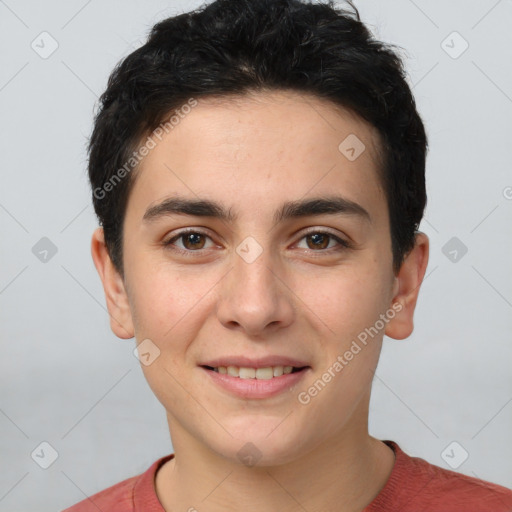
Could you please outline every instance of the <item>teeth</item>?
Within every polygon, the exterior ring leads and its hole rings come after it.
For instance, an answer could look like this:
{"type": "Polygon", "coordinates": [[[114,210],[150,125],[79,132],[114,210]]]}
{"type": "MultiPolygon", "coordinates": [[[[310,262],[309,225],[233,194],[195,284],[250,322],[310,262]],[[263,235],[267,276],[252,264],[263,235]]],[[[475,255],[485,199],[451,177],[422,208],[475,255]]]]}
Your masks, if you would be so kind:
{"type": "Polygon", "coordinates": [[[256,379],[268,380],[273,378],[273,371],[272,367],[266,367],[264,368],[260,368],[256,369],[255,375],[256,379]]]}
{"type": "Polygon", "coordinates": [[[274,377],[281,376],[283,373],[283,366],[276,366],[274,367],[273,368],[273,375],[274,377]]]}
{"type": "Polygon", "coordinates": [[[268,380],[274,377],[278,377],[284,374],[290,374],[293,370],[293,366],[279,366],[259,368],[255,369],[256,368],[242,367],[229,366],[227,367],[222,367],[214,368],[218,373],[225,374],[235,377],[238,377],[244,379],[251,379],[268,380]]]}
{"type": "Polygon", "coordinates": [[[239,370],[239,377],[242,379],[254,379],[256,376],[256,370],[253,368],[249,368],[241,367],[239,370]]]}
{"type": "Polygon", "coordinates": [[[239,367],[229,366],[227,368],[227,374],[231,376],[238,377],[239,377],[239,367]]]}

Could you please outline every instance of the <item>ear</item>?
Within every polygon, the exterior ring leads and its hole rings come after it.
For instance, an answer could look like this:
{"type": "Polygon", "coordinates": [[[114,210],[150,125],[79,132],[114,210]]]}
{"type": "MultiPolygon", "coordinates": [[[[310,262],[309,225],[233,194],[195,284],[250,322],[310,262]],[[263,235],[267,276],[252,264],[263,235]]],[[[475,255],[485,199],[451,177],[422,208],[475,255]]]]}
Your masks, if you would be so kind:
{"type": "Polygon", "coordinates": [[[106,299],[107,306],[110,318],[110,326],[115,335],[123,339],[129,339],[134,337],[134,332],[131,311],[123,280],[119,273],[113,264],[104,241],[104,233],[103,228],[97,228],[93,234],[91,242],[91,252],[94,263],[102,282],[106,299]]]}
{"type": "Polygon", "coordinates": [[[415,238],[415,244],[413,248],[407,255],[402,264],[394,283],[392,304],[394,309],[398,313],[387,323],[385,334],[390,337],[396,339],[405,339],[412,333],[414,326],[413,321],[413,317],[420,288],[424,277],[428,262],[429,252],[429,239],[424,233],[418,232],[415,238]]]}

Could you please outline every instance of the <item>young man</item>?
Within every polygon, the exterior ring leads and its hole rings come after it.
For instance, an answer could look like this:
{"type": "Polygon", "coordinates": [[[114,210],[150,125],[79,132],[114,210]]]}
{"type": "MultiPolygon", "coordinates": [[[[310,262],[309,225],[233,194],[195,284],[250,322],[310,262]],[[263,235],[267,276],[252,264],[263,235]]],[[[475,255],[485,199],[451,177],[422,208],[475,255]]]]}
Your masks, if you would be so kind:
{"type": "Polygon", "coordinates": [[[384,336],[406,339],[413,331],[413,313],[428,260],[428,238],[418,230],[426,201],[424,171],[427,139],[399,58],[391,48],[373,39],[356,12],[338,10],[331,4],[309,4],[294,0],[219,0],[198,11],[168,19],[155,26],[147,43],[129,56],[115,70],[104,93],[91,140],[89,170],[95,209],[101,224],[92,237],[92,255],[104,287],[112,328],[119,338],[136,338],[143,371],[151,388],[166,410],[174,453],[155,462],[144,474],[123,481],[66,510],[71,511],[298,511],[504,512],[512,510],[512,490],[450,471],[404,453],[396,442],[377,440],[368,434],[368,411],[372,381],[384,336]]]}

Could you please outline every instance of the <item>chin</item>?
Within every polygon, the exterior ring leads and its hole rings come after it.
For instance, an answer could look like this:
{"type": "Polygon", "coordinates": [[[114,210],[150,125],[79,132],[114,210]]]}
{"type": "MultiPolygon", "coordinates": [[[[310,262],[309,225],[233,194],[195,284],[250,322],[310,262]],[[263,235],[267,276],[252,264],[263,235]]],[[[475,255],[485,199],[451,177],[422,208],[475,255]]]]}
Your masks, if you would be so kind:
{"type": "Polygon", "coordinates": [[[285,427],[286,419],[268,418],[264,421],[254,420],[249,418],[240,429],[227,429],[234,437],[224,437],[224,442],[219,446],[217,438],[212,448],[218,453],[235,463],[251,467],[255,466],[262,467],[276,466],[290,463],[303,455],[306,451],[304,431],[291,431],[285,427]]]}

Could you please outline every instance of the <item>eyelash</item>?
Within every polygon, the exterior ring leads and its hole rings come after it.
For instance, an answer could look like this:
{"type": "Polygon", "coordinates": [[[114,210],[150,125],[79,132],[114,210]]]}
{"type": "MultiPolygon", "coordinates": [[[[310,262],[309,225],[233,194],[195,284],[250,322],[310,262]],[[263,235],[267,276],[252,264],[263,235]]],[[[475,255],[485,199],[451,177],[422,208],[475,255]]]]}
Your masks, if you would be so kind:
{"type": "MultiPolygon", "coordinates": [[[[165,248],[190,257],[194,257],[194,253],[200,253],[206,249],[191,250],[183,249],[173,246],[174,242],[182,238],[188,234],[196,234],[212,239],[209,235],[202,231],[197,229],[188,229],[180,232],[162,244],[165,248]]],[[[306,249],[310,253],[331,253],[331,251],[336,252],[353,248],[352,244],[327,231],[316,230],[305,233],[300,239],[299,242],[308,236],[316,234],[327,236],[336,241],[340,245],[335,248],[315,250],[311,249],[306,249]]]]}

